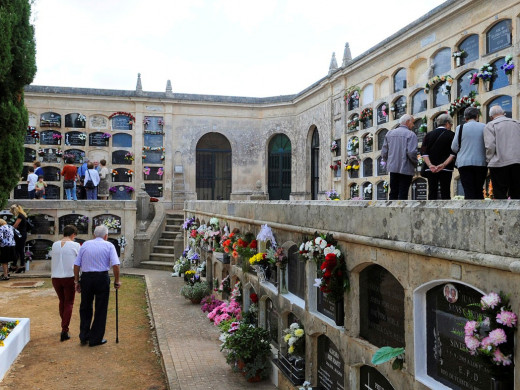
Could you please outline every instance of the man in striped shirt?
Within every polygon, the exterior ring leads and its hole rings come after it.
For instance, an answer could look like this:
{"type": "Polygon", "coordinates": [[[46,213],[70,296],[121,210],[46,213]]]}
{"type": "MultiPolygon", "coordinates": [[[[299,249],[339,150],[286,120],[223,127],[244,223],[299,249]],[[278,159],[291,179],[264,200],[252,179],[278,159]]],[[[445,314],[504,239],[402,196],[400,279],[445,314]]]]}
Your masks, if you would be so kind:
{"type": "Polygon", "coordinates": [[[114,288],[119,289],[121,285],[119,278],[119,266],[120,262],[114,245],[107,241],[108,235],[108,228],[104,225],[95,227],[93,240],[86,241],[81,247],[74,263],[74,281],[77,293],[81,293],[80,316],[80,339],[82,346],[88,343],[91,347],[104,344],[108,341],[103,338],[105,330],[110,291],[110,278],[108,272],[112,266],[114,275],[114,288]],[[93,306],[95,298],[95,313],[93,313],[93,306]]]}

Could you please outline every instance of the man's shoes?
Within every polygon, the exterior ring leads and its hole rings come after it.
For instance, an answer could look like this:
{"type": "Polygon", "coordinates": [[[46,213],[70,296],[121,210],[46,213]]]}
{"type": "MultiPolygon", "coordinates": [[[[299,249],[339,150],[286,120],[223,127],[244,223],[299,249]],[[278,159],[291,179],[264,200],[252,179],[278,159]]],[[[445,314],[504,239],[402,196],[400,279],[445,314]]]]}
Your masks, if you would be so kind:
{"type": "Polygon", "coordinates": [[[88,339],[84,339],[86,340],[80,340],[81,345],[84,346],[88,344],[88,339]]]}
{"type": "Polygon", "coordinates": [[[105,339],[103,339],[99,342],[94,342],[96,343],[90,342],[89,345],[91,347],[97,346],[99,345],[103,345],[107,343],[107,340],[105,339]]]}
{"type": "Polygon", "coordinates": [[[70,337],[68,333],[69,332],[61,332],[60,339],[61,342],[65,341],[70,339],[70,337]]]}

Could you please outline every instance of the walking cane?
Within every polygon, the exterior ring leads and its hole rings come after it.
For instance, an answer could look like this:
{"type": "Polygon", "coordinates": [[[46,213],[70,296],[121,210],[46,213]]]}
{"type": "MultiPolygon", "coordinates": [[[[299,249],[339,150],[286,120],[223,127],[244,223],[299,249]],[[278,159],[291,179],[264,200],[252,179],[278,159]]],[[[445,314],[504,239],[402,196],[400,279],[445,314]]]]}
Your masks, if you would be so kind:
{"type": "Polygon", "coordinates": [[[118,334],[118,288],[116,288],[116,343],[119,343],[118,334]]]}

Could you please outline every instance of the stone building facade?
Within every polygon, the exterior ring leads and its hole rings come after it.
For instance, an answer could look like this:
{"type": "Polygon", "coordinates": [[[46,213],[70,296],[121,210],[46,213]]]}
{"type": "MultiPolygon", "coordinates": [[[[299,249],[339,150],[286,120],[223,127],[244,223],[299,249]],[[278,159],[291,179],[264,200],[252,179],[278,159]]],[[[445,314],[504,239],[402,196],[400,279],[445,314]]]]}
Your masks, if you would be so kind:
{"type": "MultiPolygon", "coordinates": [[[[384,134],[396,126],[400,115],[411,112],[416,118],[416,131],[421,141],[424,129],[432,130],[437,115],[450,109],[450,104],[474,91],[482,109],[484,122],[490,106],[501,103],[510,116],[517,117],[518,74],[515,69],[509,77],[500,67],[510,54],[514,64],[518,59],[518,33],[516,29],[520,7],[514,0],[501,1],[498,6],[489,2],[471,0],[446,2],[353,60],[347,44],[341,68],[333,57],[328,75],[295,95],[261,98],[214,96],[173,93],[169,81],[165,93],[143,91],[140,76],[135,91],[33,86],[26,87],[26,104],[30,114],[30,126],[46,140],[38,146],[28,133],[26,163],[39,156],[44,161],[51,179],[53,198],[64,198],[56,169],[61,169],[63,162],[56,159],[56,151],[75,153],[77,163],[83,155],[91,160],[107,159],[110,169],[115,169],[113,199],[128,199],[134,196],[128,187],[138,188],[144,182],[149,193],[178,209],[185,199],[323,199],[333,187],[343,198],[386,199],[386,173],[379,163],[384,134]],[[482,80],[471,86],[468,77],[486,63],[493,65],[496,74],[489,85],[482,80]],[[132,152],[134,161],[123,158],[132,152]],[[334,140],[339,147],[331,152],[334,140]],[[429,92],[424,91],[427,82],[431,87],[429,92]]],[[[425,180],[417,177],[412,186],[411,199],[425,199],[425,180]]],[[[452,194],[462,194],[455,173],[452,194]]],[[[22,180],[13,198],[24,197],[22,180]]],[[[454,113],[455,122],[460,123],[460,110],[454,113]]]]}

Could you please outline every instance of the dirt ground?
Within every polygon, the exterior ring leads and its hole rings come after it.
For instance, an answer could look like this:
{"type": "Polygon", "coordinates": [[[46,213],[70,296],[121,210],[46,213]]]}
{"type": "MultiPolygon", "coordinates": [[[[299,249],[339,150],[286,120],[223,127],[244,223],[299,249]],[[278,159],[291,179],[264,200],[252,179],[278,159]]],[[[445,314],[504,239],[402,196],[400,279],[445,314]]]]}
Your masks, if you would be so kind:
{"type": "Polygon", "coordinates": [[[81,346],[79,340],[79,313],[80,295],[77,293],[70,327],[71,340],[60,342],[60,319],[58,309],[58,299],[49,279],[18,278],[0,282],[0,316],[11,317],[30,317],[30,329],[31,339],[0,383],[0,389],[131,389],[161,390],[167,388],[149,319],[144,282],[141,278],[128,276],[122,278],[122,286],[119,292],[119,343],[116,343],[115,316],[115,290],[111,288],[111,293],[105,337],[109,342],[105,345],[93,347],[81,346]],[[17,283],[42,281],[44,285],[34,288],[20,288],[14,287],[17,283]]]}

